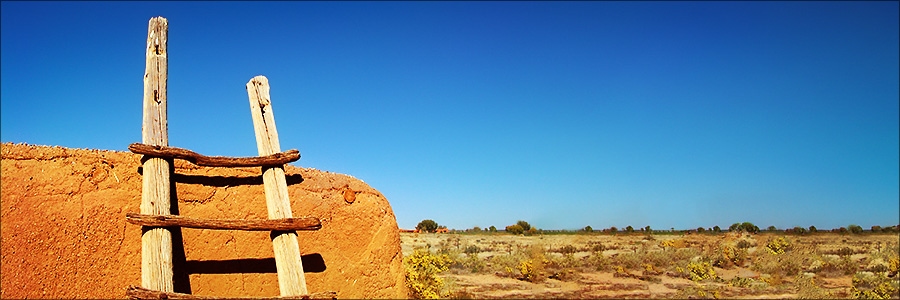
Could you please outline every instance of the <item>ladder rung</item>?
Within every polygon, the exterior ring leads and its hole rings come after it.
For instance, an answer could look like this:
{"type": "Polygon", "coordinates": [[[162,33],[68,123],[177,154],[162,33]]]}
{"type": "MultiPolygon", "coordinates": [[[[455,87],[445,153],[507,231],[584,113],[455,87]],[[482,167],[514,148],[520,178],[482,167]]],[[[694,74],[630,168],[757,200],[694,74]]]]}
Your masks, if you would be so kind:
{"type": "Polygon", "coordinates": [[[130,299],[212,299],[336,299],[336,292],[333,291],[314,293],[306,295],[269,297],[249,297],[245,298],[227,297],[200,296],[180,293],[164,292],[153,290],[135,286],[129,286],[126,291],[126,296],[130,299]]]}
{"type": "Polygon", "coordinates": [[[156,227],[176,227],[206,229],[223,230],[266,231],[314,230],[319,230],[322,226],[320,220],[314,217],[291,218],[258,220],[216,219],[201,219],[178,216],[179,215],[149,215],[133,213],[127,213],[126,218],[127,222],[138,225],[156,227]]]}
{"type": "Polygon", "coordinates": [[[265,156],[251,157],[237,157],[207,156],[199,154],[190,150],[174,147],[151,145],[139,143],[133,143],[128,147],[131,152],[155,157],[172,158],[186,160],[198,166],[221,167],[250,167],[273,166],[279,166],[299,160],[300,156],[299,151],[295,149],[290,150],[265,156]]]}

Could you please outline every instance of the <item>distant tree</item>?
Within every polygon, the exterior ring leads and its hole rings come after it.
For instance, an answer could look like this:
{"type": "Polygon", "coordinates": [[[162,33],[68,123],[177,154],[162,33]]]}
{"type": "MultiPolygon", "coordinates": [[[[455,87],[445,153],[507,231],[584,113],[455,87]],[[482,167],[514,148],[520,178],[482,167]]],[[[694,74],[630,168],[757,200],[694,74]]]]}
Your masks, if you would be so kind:
{"type": "Polygon", "coordinates": [[[614,226],[612,226],[609,228],[609,232],[610,232],[614,234],[618,232],[618,228],[614,226]]]}
{"type": "Polygon", "coordinates": [[[729,231],[732,232],[741,231],[749,233],[757,233],[761,230],[755,225],[749,222],[744,222],[742,223],[736,223],[732,224],[729,228],[729,231]]]}
{"type": "Polygon", "coordinates": [[[773,232],[777,231],[777,227],[773,225],[774,226],[771,226],[767,227],[767,231],[772,232],[773,232]]]}
{"type": "Polygon", "coordinates": [[[863,230],[861,226],[854,224],[852,224],[847,227],[847,228],[851,233],[855,234],[859,234],[863,232],[863,230]]]}
{"type": "Polygon", "coordinates": [[[841,227],[838,229],[837,230],[840,234],[844,234],[848,233],[848,229],[845,227],[841,227]]]}
{"type": "Polygon", "coordinates": [[[796,234],[801,235],[806,233],[806,229],[802,227],[798,226],[795,226],[792,230],[793,233],[796,234]]]}
{"type": "Polygon", "coordinates": [[[422,221],[415,227],[421,232],[435,232],[439,227],[438,223],[430,219],[426,219],[422,221]]]}
{"type": "Polygon", "coordinates": [[[712,231],[716,233],[720,233],[721,232],[721,228],[717,225],[712,228],[712,231]]]}
{"type": "Polygon", "coordinates": [[[811,225],[812,226],[810,226],[808,231],[811,233],[815,233],[817,232],[817,228],[816,227],[811,225]]]}
{"type": "Polygon", "coordinates": [[[532,227],[529,223],[523,220],[518,220],[516,224],[522,227],[524,231],[527,231],[531,229],[532,227]]]}
{"type": "Polygon", "coordinates": [[[520,225],[516,224],[514,225],[510,225],[505,227],[506,232],[511,233],[516,235],[521,234],[523,234],[525,231],[523,227],[520,225]]]}
{"type": "Polygon", "coordinates": [[[648,225],[645,227],[644,228],[645,232],[649,234],[652,233],[651,227],[648,225]]]}
{"type": "Polygon", "coordinates": [[[634,232],[634,228],[630,225],[628,226],[626,226],[625,231],[628,233],[632,233],[634,232]]]}
{"type": "Polygon", "coordinates": [[[743,222],[740,226],[743,231],[750,233],[757,233],[760,231],[759,228],[755,225],[749,222],[743,222]]]}
{"type": "Polygon", "coordinates": [[[702,227],[698,227],[697,230],[698,233],[704,233],[706,229],[705,228],[701,226],[702,227]]]}
{"type": "Polygon", "coordinates": [[[583,228],[585,229],[582,229],[586,232],[593,232],[593,228],[589,225],[583,228]]]}
{"type": "Polygon", "coordinates": [[[492,225],[493,226],[490,226],[488,230],[491,232],[497,232],[497,228],[496,227],[492,225]]]}
{"type": "Polygon", "coordinates": [[[537,234],[539,232],[537,228],[532,227],[524,232],[524,234],[529,236],[537,234]]]}
{"type": "Polygon", "coordinates": [[[871,228],[871,232],[875,233],[879,233],[882,232],[882,227],[877,225],[873,225],[871,228]]]}
{"type": "Polygon", "coordinates": [[[472,229],[473,232],[480,232],[483,230],[478,226],[474,226],[472,229]]]}

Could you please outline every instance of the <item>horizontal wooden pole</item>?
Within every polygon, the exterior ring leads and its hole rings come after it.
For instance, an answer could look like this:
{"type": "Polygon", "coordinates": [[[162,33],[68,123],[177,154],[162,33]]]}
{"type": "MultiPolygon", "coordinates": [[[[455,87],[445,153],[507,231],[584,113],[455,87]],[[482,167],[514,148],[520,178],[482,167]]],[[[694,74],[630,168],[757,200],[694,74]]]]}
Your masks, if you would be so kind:
{"type": "Polygon", "coordinates": [[[179,293],[157,291],[135,286],[129,286],[126,291],[126,296],[130,299],[203,299],[336,299],[336,292],[332,291],[315,293],[305,295],[270,297],[255,297],[249,298],[227,297],[201,296],[179,293]]]}
{"type": "Polygon", "coordinates": [[[156,227],[175,227],[205,229],[222,230],[267,231],[317,230],[322,227],[320,220],[314,217],[253,220],[219,219],[201,219],[185,217],[174,215],[148,215],[144,214],[128,213],[126,217],[127,222],[137,225],[156,227]]]}
{"type": "Polygon", "coordinates": [[[190,150],[174,147],[150,145],[139,143],[133,143],[127,148],[134,153],[157,157],[181,159],[186,160],[199,166],[220,167],[250,167],[281,166],[285,164],[299,160],[300,154],[298,150],[294,149],[265,156],[251,157],[235,157],[207,156],[199,154],[190,150]]]}

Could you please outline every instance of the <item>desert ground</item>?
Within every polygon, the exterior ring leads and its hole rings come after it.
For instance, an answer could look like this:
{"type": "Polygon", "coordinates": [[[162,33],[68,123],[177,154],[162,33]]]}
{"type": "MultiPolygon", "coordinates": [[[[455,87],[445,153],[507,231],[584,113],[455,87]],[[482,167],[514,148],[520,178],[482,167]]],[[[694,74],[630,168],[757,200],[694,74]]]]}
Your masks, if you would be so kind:
{"type": "Polygon", "coordinates": [[[629,234],[579,233],[524,236],[498,232],[494,233],[401,233],[401,242],[406,270],[419,270],[416,278],[406,277],[410,283],[422,282],[435,288],[434,296],[454,298],[818,298],[898,298],[900,254],[900,237],[897,233],[877,234],[851,234],[821,233],[800,235],[779,233],[757,233],[652,234],[633,233],[629,234]],[[445,265],[436,269],[437,283],[423,280],[422,264],[445,265]]]}

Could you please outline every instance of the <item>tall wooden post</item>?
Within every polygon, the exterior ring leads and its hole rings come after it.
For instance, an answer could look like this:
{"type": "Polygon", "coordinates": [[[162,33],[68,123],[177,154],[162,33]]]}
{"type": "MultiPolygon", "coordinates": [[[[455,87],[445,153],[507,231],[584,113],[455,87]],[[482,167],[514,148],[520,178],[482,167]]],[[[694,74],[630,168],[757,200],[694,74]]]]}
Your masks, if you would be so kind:
{"type": "MultiPolygon", "coordinates": [[[[144,144],[168,146],[167,123],[167,19],[160,17],[150,18],[148,31],[144,80],[142,139],[144,144]]],[[[142,238],[142,287],[165,292],[173,292],[173,257],[172,234],[169,229],[163,228],[144,227],[142,238]]],[[[142,200],[140,208],[142,214],[157,215],[171,215],[170,188],[170,161],[162,158],[145,157],[142,159],[143,173],[142,200]]]]}
{"type": "MultiPolygon", "coordinates": [[[[296,232],[292,231],[272,232],[272,238],[281,296],[294,296],[308,294],[306,284],[296,232]]],[[[281,151],[271,105],[268,80],[263,76],[256,76],[247,83],[246,87],[248,92],[259,156],[263,156],[277,153],[281,151]]],[[[262,167],[264,187],[268,210],[269,219],[291,218],[292,214],[284,171],[283,166],[275,167],[262,167]]]]}

